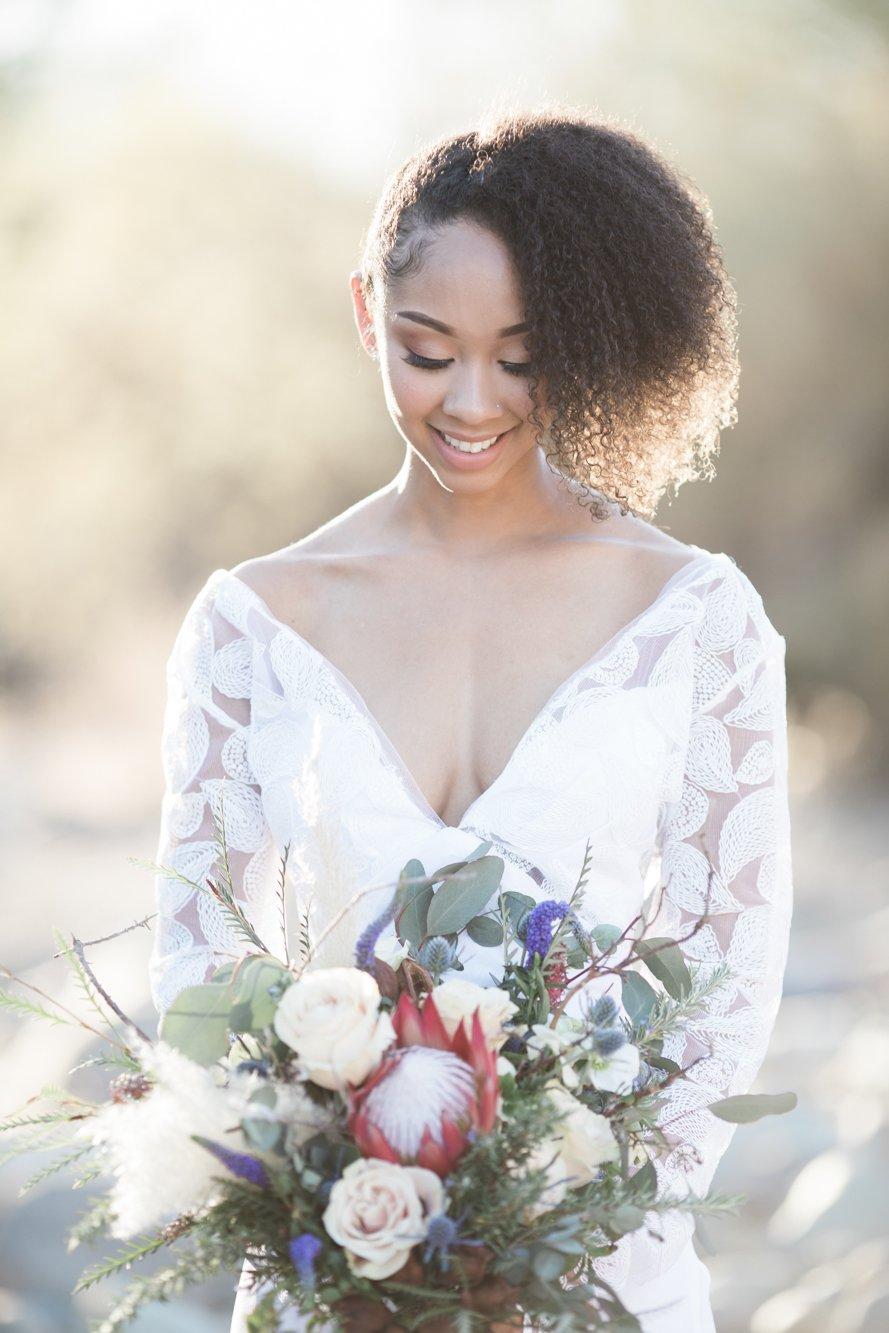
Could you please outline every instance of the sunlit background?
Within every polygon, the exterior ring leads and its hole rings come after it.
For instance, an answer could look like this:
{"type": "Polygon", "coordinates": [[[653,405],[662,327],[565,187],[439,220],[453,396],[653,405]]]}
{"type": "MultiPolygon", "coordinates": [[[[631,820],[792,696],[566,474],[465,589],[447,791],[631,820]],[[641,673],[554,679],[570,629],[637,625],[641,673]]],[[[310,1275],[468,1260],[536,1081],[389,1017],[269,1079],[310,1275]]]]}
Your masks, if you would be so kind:
{"type": "MultiPolygon", "coordinates": [[[[742,373],[739,426],[724,436],[717,481],[685,487],[657,521],[679,538],[735,556],[788,642],[796,911],[785,998],[759,1089],[798,1091],[797,1112],[739,1129],[714,1184],[749,1196],[742,1214],[700,1227],[719,1333],[877,1333],[889,1327],[889,1249],[884,1228],[889,1039],[885,1025],[889,786],[889,466],[885,362],[889,313],[889,20],[878,2],[527,3],[520,0],[308,4],[185,0],[4,0],[0,11],[0,403],[3,461],[0,637],[4,928],[0,961],[59,994],[65,982],[50,939],[51,925],[94,939],[152,912],[152,877],[128,858],[154,856],[161,789],[159,748],[164,663],[183,612],[211,570],[292,542],[392,477],[402,455],[375,373],[355,337],[347,284],[376,195],[387,173],[427,138],[470,127],[489,104],[566,99],[623,119],[698,181],[711,200],[728,267],[740,291],[742,373]]],[[[104,1289],[70,1297],[81,1254],[65,1255],[65,1229],[84,1201],[52,1180],[17,1202],[31,1161],[0,1173],[0,1328],[32,1333],[84,1330],[108,1301],[104,1289]]],[[[3,1113],[91,1053],[69,1031],[1,1024],[3,1113]]],[[[151,1025],[145,973],[151,937],[144,928],[93,952],[95,967],[124,1008],[151,1025]]],[[[232,1295],[223,1282],[140,1317],[143,1333],[225,1333],[232,1295]]]]}

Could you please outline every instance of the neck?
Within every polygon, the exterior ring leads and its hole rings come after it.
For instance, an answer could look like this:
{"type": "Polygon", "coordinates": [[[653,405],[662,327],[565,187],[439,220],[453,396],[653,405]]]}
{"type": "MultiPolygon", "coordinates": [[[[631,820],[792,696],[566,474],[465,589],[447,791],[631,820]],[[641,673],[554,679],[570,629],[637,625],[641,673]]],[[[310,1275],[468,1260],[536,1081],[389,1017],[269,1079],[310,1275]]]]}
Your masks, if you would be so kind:
{"type": "Polygon", "coordinates": [[[455,554],[509,547],[561,529],[582,514],[570,490],[549,467],[539,446],[521,458],[495,486],[475,492],[451,490],[442,485],[425,464],[409,449],[395,478],[384,488],[391,498],[390,523],[398,527],[406,542],[415,548],[422,545],[453,549],[455,554]]]}

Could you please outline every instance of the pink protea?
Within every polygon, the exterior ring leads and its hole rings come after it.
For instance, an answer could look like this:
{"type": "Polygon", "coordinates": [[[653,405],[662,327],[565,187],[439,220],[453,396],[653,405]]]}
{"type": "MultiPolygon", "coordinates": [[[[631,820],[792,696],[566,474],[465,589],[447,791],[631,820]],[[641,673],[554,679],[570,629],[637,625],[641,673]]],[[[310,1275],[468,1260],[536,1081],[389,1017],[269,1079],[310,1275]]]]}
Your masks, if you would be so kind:
{"type": "Polygon", "coordinates": [[[496,1123],[500,1095],[495,1052],[487,1048],[478,1011],[473,1011],[471,1038],[463,1020],[450,1038],[430,994],[420,1008],[403,993],[392,1016],[397,1042],[362,1086],[350,1090],[349,1128],[362,1154],[405,1165],[424,1166],[442,1177],[449,1174],[476,1134],[489,1132],[496,1123]]]}

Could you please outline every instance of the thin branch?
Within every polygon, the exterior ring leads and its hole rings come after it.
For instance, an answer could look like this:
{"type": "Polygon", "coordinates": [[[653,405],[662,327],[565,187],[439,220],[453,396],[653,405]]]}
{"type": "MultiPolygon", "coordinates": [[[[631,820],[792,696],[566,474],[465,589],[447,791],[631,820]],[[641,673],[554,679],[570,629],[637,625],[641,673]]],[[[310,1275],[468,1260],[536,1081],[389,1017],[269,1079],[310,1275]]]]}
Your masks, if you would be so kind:
{"type": "MultiPolygon", "coordinates": [[[[148,928],[150,924],[156,917],[158,913],[152,913],[147,917],[111,934],[92,940],[81,942],[81,948],[87,949],[116,939],[139,928],[148,928]]],[[[52,959],[58,959],[66,955],[67,950],[61,950],[52,955],[52,959]]]]}
{"type": "Polygon", "coordinates": [[[44,1000],[54,1005],[83,1029],[90,1032],[101,1040],[117,1048],[129,1056],[131,1053],[126,1046],[94,1027],[59,1001],[42,990],[32,983],[26,981],[14,973],[4,965],[0,964],[0,973],[17,984],[38,995],[44,1000]]]}
{"type": "Polygon", "coordinates": [[[150,1044],[150,1039],[137,1024],[124,1013],[100,983],[85,956],[85,944],[75,937],[72,937],[71,946],[92,985],[108,1007],[120,1020],[145,1042],[150,1044]]]}

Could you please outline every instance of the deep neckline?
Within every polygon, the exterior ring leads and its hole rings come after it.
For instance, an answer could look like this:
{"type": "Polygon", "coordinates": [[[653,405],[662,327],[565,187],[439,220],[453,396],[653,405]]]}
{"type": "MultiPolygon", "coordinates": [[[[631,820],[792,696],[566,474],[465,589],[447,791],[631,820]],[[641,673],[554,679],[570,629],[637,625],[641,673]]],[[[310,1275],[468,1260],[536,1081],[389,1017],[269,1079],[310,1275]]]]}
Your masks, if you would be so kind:
{"type": "Polygon", "coordinates": [[[297,641],[328,673],[344,695],[365,719],[399,774],[403,785],[422,814],[441,829],[462,830],[476,810],[506,778],[522,750],[529,741],[540,720],[556,706],[560,697],[571,689],[577,679],[609,654],[645,620],[688,574],[691,569],[705,561],[720,558],[715,554],[689,543],[689,549],[698,552],[670,576],[649,604],[618,630],[556,687],[525,728],[498,775],[467,807],[457,824],[450,824],[441,817],[426,797],[403,758],[377,719],[359,690],[344,672],[291,625],[275,615],[260,594],[233,571],[222,568],[216,574],[226,576],[246,592],[270,622],[297,641]]]}

